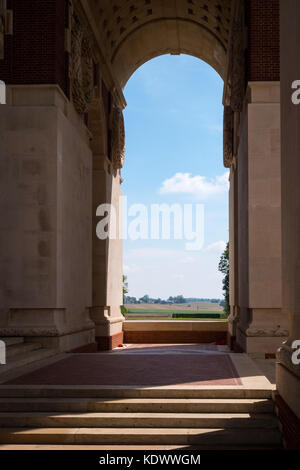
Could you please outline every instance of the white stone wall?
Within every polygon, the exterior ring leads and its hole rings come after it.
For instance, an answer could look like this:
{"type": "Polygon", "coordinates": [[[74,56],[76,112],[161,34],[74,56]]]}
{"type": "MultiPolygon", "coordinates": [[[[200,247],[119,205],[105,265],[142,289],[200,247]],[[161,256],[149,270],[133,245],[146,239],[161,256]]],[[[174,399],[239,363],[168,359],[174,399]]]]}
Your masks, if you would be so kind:
{"type": "MultiPolygon", "coordinates": [[[[89,137],[84,125],[76,115],[72,107],[57,87],[30,87],[12,87],[9,91],[8,105],[0,106],[1,172],[1,182],[0,269],[0,285],[1,305],[0,326],[6,334],[10,332],[23,335],[66,335],[94,328],[87,313],[92,301],[92,155],[89,145],[89,137]]],[[[79,346],[87,343],[79,338],[74,342],[65,342],[65,348],[79,346]]]]}

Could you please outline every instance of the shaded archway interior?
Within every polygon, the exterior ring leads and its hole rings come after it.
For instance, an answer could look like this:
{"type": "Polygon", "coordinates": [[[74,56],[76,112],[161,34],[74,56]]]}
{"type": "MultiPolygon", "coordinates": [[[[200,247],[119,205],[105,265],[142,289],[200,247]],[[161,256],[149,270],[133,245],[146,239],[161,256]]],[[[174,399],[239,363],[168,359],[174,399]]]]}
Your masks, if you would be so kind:
{"type": "Polygon", "coordinates": [[[220,1],[210,0],[198,2],[191,0],[180,2],[173,0],[164,1],[160,0],[137,0],[129,2],[125,0],[107,1],[90,0],[91,6],[96,14],[95,20],[101,27],[99,29],[105,49],[107,62],[111,64],[114,75],[123,89],[127,82],[137,68],[149,60],[163,54],[188,54],[203,60],[213,67],[224,80],[226,66],[231,16],[231,0],[220,1]]]}

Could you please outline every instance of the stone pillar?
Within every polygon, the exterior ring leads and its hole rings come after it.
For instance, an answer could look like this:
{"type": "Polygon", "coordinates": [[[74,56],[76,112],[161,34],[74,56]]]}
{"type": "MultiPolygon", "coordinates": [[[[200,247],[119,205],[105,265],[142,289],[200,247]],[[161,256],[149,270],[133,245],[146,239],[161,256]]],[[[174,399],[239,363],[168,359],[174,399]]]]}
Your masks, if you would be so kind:
{"type": "Polygon", "coordinates": [[[280,166],[280,86],[278,82],[250,82],[248,86],[248,104],[242,114],[240,143],[238,155],[239,213],[239,297],[240,317],[237,330],[237,343],[242,350],[254,355],[273,355],[280,344],[288,334],[288,324],[286,316],[281,313],[281,189],[280,166]]]}
{"type": "Polygon", "coordinates": [[[123,326],[124,318],[121,312],[121,306],[123,302],[122,293],[123,260],[122,255],[122,240],[118,239],[113,239],[101,240],[97,237],[96,227],[101,218],[96,217],[96,211],[99,205],[104,203],[108,203],[112,204],[116,211],[116,215],[118,220],[120,210],[119,203],[122,193],[120,183],[120,172],[112,173],[111,164],[102,158],[102,165],[106,168],[99,169],[94,168],[93,175],[93,301],[91,310],[91,317],[95,323],[96,331],[96,339],[99,350],[109,350],[114,348],[123,342],[123,326]]]}
{"type": "Polygon", "coordinates": [[[230,314],[228,318],[228,344],[232,350],[235,348],[236,336],[236,330],[239,317],[238,294],[238,209],[238,177],[236,165],[236,160],[234,159],[230,169],[230,179],[229,202],[229,246],[230,268],[230,279],[229,283],[230,289],[230,314]]]}
{"type": "Polygon", "coordinates": [[[299,139],[300,117],[300,105],[292,103],[292,83],[296,80],[300,80],[300,68],[299,49],[300,33],[299,29],[300,15],[300,6],[298,0],[285,0],[281,5],[281,135],[282,139],[281,152],[282,192],[282,266],[283,288],[283,312],[290,320],[290,336],[283,346],[279,350],[277,356],[278,361],[277,368],[277,385],[279,394],[300,420],[300,365],[293,363],[292,358],[294,340],[300,340],[300,226],[300,186],[299,182],[300,166],[300,143],[299,139]]]}
{"type": "MultiPolygon", "coordinates": [[[[73,107],[75,92],[70,93],[70,76],[74,80],[74,63],[83,66],[82,56],[75,55],[76,43],[70,40],[70,3],[66,0],[49,0],[30,3],[11,0],[3,2],[11,12],[5,12],[5,36],[0,57],[0,79],[6,83],[7,93],[7,104],[0,107],[1,163],[1,208],[0,243],[2,250],[0,256],[1,275],[0,312],[0,335],[21,336],[40,342],[45,346],[64,350],[93,349],[95,345],[94,324],[88,315],[92,300],[92,214],[91,210],[92,188],[92,155],[90,147],[90,135],[83,119],[73,107]]],[[[85,73],[85,83],[90,76],[85,73]]],[[[82,76],[77,66],[76,71],[82,76]]]]}
{"type": "Polygon", "coordinates": [[[75,350],[82,347],[93,347],[95,339],[94,324],[90,319],[88,310],[91,304],[91,254],[92,223],[91,202],[92,155],[89,145],[90,136],[85,125],[59,87],[54,85],[26,86],[7,86],[7,104],[0,107],[1,171],[1,200],[0,261],[1,273],[0,336],[23,336],[46,346],[66,351],[75,350]]]}
{"type": "MultiPolygon", "coordinates": [[[[92,106],[89,115],[89,128],[93,136],[91,146],[93,153],[93,251],[93,287],[92,306],[90,310],[91,317],[95,323],[97,344],[99,350],[110,350],[123,342],[123,326],[124,318],[121,312],[121,306],[123,302],[122,293],[123,260],[122,253],[122,242],[119,238],[119,229],[120,213],[122,209],[119,205],[122,194],[121,187],[120,161],[118,165],[113,161],[112,122],[111,116],[112,110],[112,97],[104,84],[102,84],[102,98],[92,106]],[[97,208],[102,204],[111,204],[116,216],[117,226],[117,239],[109,239],[103,240],[99,239],[96,232],[97,226],[101,219],[97,214],[97,208]]],[[[116,152],[120,151],[119,147],[116,152]]]]}

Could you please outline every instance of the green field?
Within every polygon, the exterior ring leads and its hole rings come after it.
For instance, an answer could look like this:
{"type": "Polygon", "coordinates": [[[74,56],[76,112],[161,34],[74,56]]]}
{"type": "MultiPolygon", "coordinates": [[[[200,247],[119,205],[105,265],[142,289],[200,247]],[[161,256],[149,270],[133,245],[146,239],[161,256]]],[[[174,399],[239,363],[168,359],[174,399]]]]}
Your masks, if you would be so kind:
{"type": "Polygon", "coordinates": [[[214,310],[202,310],[173,309],[169,307],[168,309],[152,308],[134,308],[130,307],[126,309],[128,310],[128,316],[125,312],[125,318],[130,321],[131,320],[154,320],[159,321],[163,320],[172,321],[227,321],[227,319],[223,317],[223,312],[214,310]],[[163,316],[163,314],[170,315],[169,316],[163,316]],[[192,317],[193,314],[196,317],[192,317]]]}
{"type": "Polygon", "coordinates": [[[125,313],[125,317],[127,321],[136,320],[146,320],[169,321],[183,321],[181,320],[188,321],[224,321],[228,322],[227,318],[204,318],[206,317],[200,318],[190,318],[180,317],[175,319],[173,318],[151,317],[145,318],[147,317],[140,316],[134,317],[136,316],[130,316],[130,318],[126,318],[126,314],[125,313]]]}
{"type": "Polygon", "coordinates": [[[153,309],[149,308],[149,309],[128,308],[128,313],[164,313],[162,314],[169,313],[176,313],[178,314],[183,313],[181,314],[187,313],[208,314],[214,314],[218,313],[222,314],[222,312],[219,312],[215,310],[184,310],[182,309],[178,310],[168,309],[170,310],[164,309],[153,309]]]}

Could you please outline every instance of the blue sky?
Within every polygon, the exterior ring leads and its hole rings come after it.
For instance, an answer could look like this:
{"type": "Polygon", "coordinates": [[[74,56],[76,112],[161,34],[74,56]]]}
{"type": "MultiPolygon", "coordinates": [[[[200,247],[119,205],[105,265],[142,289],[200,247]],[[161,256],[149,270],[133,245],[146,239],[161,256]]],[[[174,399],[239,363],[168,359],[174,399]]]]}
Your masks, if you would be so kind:
{"type": "Polygon", "coordinates": [[[122,175],[124,182],[122,186],[124,195],[128,197],[128,204],[144,204],[148,207],[152,204],[184,204],[191,203],[204,205],[204,246],[200,251],[186,251],[186,240],[128,240],[124,242],[124,271],[128,278],[130,295],[140,297],[147,294],[153,297],[167,298],[171,295],[183,295],[187,297],[222,297],[222,276],[217,269],[220,256],[228,239],[228,172],[223,166],[222,136],[223,114],[222,100],[223,82],[219,76],[210,66],[198,59],[186,55],[176,56],[164,55],[147,62],[135,72],[127,84],[124,91],[127,102],[127,107],[124,113],[126,130],[126,160],[122,175]]]}

